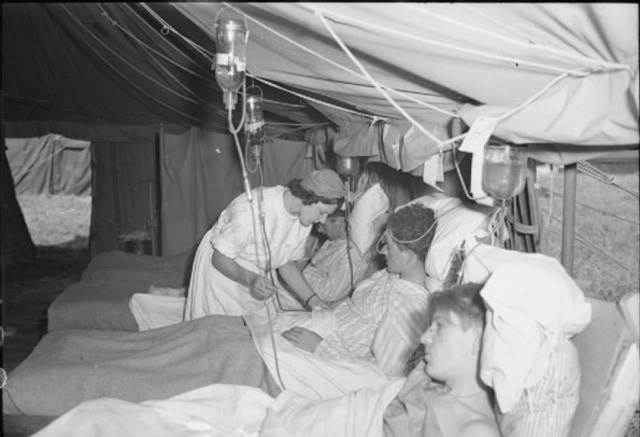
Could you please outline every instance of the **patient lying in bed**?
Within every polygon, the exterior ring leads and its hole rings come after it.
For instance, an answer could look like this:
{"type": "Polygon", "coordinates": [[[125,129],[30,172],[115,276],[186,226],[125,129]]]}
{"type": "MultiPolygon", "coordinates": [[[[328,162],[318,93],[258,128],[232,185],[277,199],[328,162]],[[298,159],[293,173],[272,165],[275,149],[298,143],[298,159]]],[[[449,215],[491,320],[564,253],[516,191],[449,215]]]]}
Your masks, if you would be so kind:
{"type": "Polygon", "coordinates": [[[418,340],[425,327],[429,293],[424,286],[426,279],[424,261],[435,232],[435,221],[433,211],[420,205],[413,205],[397,211],[389,217],[386,231],[381,240],[380,253],[384,255],[386,262],[386,270],[379,271],[359,284],[352,297],[343,301],[326,317],[332,320],[333,329],[324,328],[321,334],[307,327],[297,326],[284,332],[283,336],[293,344],[307,351],[326,357],[344,360],[357,359],[375,362],[389,377],[406,375],[405,366],[418,344],[418,340]]]}
{"type": "Polygon", "coordinates": [[[430,436],[487,437],[500,435],[493,409],[492,391],[479,380],[479,358],[486,311],[480,293],[481,285],[469,284],[455,287],[443,292],[434,293],[431,297],[429,311],[430,326],[421,338],[425,348],[424,360],[411,373],[397,397],[388,406],[383,417],[383,428],[385,437],[430,436]]]}
{"type": "MultiPolygon", "coordinates": [[[[480,293],[487,312],[481,341],[477,318],[484,315],[477,297],[478,287],[470,284],[432,295],[429,305],[430,325],[421,339],[425,347],[424,361],[405,379],[381,379],[373,384],[354,387],[341,394],[323,397],[309,396],[290,387],[286,363],[282,366],[286,389],[275,398],[255,388],[237,385],[213,384],[163,400],[134,403],[116,399],[100,399],[85,403],[53,423],[38,436],[82,436],[87,430],[104,435],[133,436],[142,435],[167,436],[209,430],[211,435],[225,435],[242,430],[263,436],[335,435],[371,437],[416,435],[443,436],[476,435],[498,435],[494,415],[495,410],[502,435],[509,437],[567,436],[573,413],[577,404],[578,388],[573,383],[579,376],[575,352],[568,337],[584,328],[590,319],[590,308],[583,295],[557,261],[541,256],[509,253],[512,262],[506,261],[496,268],[489,256],[485,256],[483,265],[490,275],[480,293]],[[527,344],[496,343],[496,331],[511,326],[515,337],[524,334],[520,327],[532,321],[530,332],[541,342],[526,340],[527,344]],[[501,302],[511,297],[527,305],[516,311],[516,319],[510,319],[501,302]],[[490,403],[489,387],[494,388],[496,404],[490,403]],[[527,356],[519,350],[525,346],[533,355],[527,356]],[[536,290],[536,283],[549,288],[536,290]],[[546,402],[551,395],[554,402],[546,402]]],[[[176,327],[129,335],[168,334],[176,327]]],[[[207,323],[220,317],[207,317],[192,322],[207,323]]],[[[313,355],[301,351],[301,362],[313,355]]],[[[329,378],[323,384],[332,385],[336,380],[329,378]]],[[[481,247],[473,253],[484,253],[481,247]]],[[[240,367],[244,372],[249,362],[240,367]]]]}
{"type": "Polygon", "coordinates": [[[299,263],[303,275],[316,294],[325,302],[332,302],[343,298],[352,291],[352,284],[357,284],[364,276],[369,265],[369,259],[361,253],[352,241],[347,245],[347,236],[345,214],[345,210],[339,209],[329,215],[325,222],[316,225],[320,233],[324,235],[326,239],[308,261],[299,263]]]}
{"type": "Polygon", "coordinates": [[[490,400],[490,391],[478,381],[478,359],[483,326],[484,308],[478,293],[480,286],[467,285],[434,295],[430,303],[431,325],[422,337],[426,352],[422,364],[414,370],[409,378],[389,381],[377,388],[358,389],[326,400],[313,400],[289,389],[274,399],[252,388],[216,384],[182,394],[171,399],[137,404],[108,398],[87,402],[75,408],[41,431],[38,437],[63,436],[68,437],[81,436],[85,433],[125,436],[150,435],[158,436],[191,435],[205,431],[212,436],[242,435],[279,436],[328,436],[369,437],[425,435],[431,437],[498,436],[499,432],[490,400]]]}
{"type": "MultiPolygon", "coordinates": [[[[268,338],[269,328],[250,333],[241,318],[217,315],[143,332],[77,331],[60,331],[47,334],[27,359],[10,375],[8,384],[4,391],[5,411],[10,414],[59,415],[83,401],[108,396],[133,401],[167,398],[192,389],[214,383],[228,383],[258,387],[272,395],[279,393],[280,387],[274,383],[272,368],[264,365],[264,352],[271,350],[269,341],[256,344],[261,338],[268,338]]],[[[323,347],[328,351],[350,350],[344,333],[350,332],[357,317],[359,326],[357,343],[354,349],[366,352],[347,356],[339,352],[318,357],[312,364],[325,363],[330,370],[309,383],[320,393],[342,393],[360,386],[378,386],[386,381],[385,373],[395,375],[401,374],[409,357],[417,347],[420,335],[425,328],[428,291],[421,284],[424,279],[423,261],[430,241],[428,228],[433,229],[433,213],[420,205],[402,210],[390,218],[390,233],[385,236],[388,271],[382,271],[359,292],[355,291],[353,301],[347,298],[335,311],[326,311],[338,324],[321,332],[326,335],[323,347]],[[344,385],[338,384],[334,392],[327,392],[324,387],[328,385],[322,378],[337,379],[331,372],[347,372],[344,385]],[[362,378],[362,384],[350,382],[354,375],[371,375],[369,379],[362,378]],[[349,358],[356,362],[351,366],[340,364],[341,358],[349,358]],[[389,352],[382,360],[377,354],[389,352]]],[[[300,350],[294,358],[308,362],[313,358],[300,350]]],[[[301,312],[300,316],[313,317],[313,313],[301,312]]],[[[279,358],[284,361],[287,355],[283,353],[279,358]]]]}

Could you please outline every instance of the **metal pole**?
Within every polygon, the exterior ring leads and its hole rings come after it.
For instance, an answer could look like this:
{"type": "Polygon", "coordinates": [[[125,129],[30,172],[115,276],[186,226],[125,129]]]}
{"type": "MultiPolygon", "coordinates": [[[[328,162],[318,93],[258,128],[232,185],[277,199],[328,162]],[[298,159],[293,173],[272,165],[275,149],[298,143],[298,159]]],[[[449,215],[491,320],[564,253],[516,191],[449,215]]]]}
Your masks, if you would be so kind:
{"type": "Polygon", "coordinates": [[[153,202],[151,209],[153,228],[153,235],[152,239],[153,243],[153,254],[156,256],[162,256],[163,251],[162,242],[163,235],[162,230],[162,170],[164,167],[165,141],[165,131],[164,124],[160,122],[159,135],[158,152],[156,156],[155,176],[153,182],[153,187],[149,187],[156,196],[152,196],[153,202]]]}
{"type": "Polygon", "coordinates": [[[561,256],[562,264],[569,275],[573,276],[574,246],[575,219],[577,184],[577,163],[564,166],[564,191],[563,196],[562,247],[561,256]]]}

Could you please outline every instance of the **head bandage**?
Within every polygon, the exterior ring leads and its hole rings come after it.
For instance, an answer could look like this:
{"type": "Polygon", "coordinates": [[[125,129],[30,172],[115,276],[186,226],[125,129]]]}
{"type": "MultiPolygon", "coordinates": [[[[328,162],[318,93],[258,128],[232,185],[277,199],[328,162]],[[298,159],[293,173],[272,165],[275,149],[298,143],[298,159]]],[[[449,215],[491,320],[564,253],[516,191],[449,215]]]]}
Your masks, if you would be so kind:
{"type": "Polygon", "coordinates": [[[413,243],[418,241],[425,237],[429,234],[436,224],[438,220],[434,220],[431,226],[420,236],[412,240],[401,240],[395,237],[389,230],[385,230],[385,231],[379,239],[376,245],[376,251],[381,254],[380,243],[383,241],[385,234],[388,234],[395,242],[405,244],[413,243]]]}

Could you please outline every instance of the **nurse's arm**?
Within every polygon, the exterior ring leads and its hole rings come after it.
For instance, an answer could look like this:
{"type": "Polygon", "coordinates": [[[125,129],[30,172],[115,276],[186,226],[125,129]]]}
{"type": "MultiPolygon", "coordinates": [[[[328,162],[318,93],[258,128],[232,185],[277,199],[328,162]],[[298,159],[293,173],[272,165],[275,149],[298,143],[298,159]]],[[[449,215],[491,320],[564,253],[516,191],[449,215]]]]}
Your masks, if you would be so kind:
{"type": "Polygon", "coordinates": [[[295,261],[292,261],[278,268],[278,271],[286,283],[297,296],[300,301],[305,303],[312,308],[317,308],[330,309],[329,305],[317,296],[298,268],[295,261]]]}
{"type": "Polygon", "coordinates": [[[220,272],[230,279],[245,286],[249,287],[251,282],[256,280],[259,275],[246,269],[241,266],[234,260],[215,250],[214,250],[211,261],[213,266],[220,272]]]}

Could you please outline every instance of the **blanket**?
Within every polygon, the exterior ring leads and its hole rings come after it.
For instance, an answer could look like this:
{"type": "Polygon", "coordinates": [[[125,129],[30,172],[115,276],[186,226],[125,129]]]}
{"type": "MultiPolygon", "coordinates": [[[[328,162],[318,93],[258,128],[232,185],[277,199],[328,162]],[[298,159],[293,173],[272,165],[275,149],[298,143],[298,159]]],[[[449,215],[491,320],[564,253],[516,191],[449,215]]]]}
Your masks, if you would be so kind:
{"type": "Polygon", "coordinates": [[[363,361],[342,361],[321,357],[298,348],[282,337],[281,333],[294,326],[301,326],[312,330],[325,337],[334,329],[333,313],[329,311],[299,312],[281,313],[272,321],[273,339],[266,307],[244,316],[245,321],[251,332],[256,348],[280,387],[291,391],[310,399],[330,399],[354,390],[367,388],[376,390],[386,384],[389,380],[381,369],[371,363],[363,361]]]}
{"type": "Polygon", "coordinates": [[[69,286],[52,302],[47,311],[49,332],[56,331],[74,329],[128,331],[138,331],[138,326],[134,317],[129,308],[129,301],[134,293],[147,291],[149,286],[145,281],[135,280],[83,280],[69,286]]]}
{"type": "Polygon", "coordinates": [[[150,435],[157,437],[194,437],[199,436],[216,437],[251,436],[272,437],[324,436],[365,437],[382,437],[382,417],[387,406],[400,390],[405,380],[399,379],[388,383],[376,390],[370,389],[357,390],[335,398],[324,400],[311,400],[290,391],[284,392],[275,399],[255,388],[222,384],[215,384],[181,394],[168,399],[136,403],[110,398],[105,398],[83,403],[59,418],[33,437],[83,437],[88,435],[120,437],[150,435]]]}
{"type": "Polygon", "coordinates": [[[71,329],[88,329],[138,331],[138,326],[129,308],[129,301],[134,293],[148,293],[151,286],[160,287],[182,287],[188,284],[190,265],[190,255],[185,253],[166,258],[127,253],[119,251],[112,251],[107,253],[102,253],[93,258],[83,273],[79,282],[68,287],[53,301],[48,310],[48,331],[71,329]]]}
{"type": "Polygon", "coordinates": [[[158,257],[147,255],[133,254],[115,250],[107,253],[102,253],[93,258],[81,276],[81,280],[133,280],[142,281],[150,285],[179,288],[188,284],[192,257],[190,253],[183,253],[169,257],[158,257]]]}
{"type": "Polygon", "coordinates": [[[84,401],[108,396],[134,402],[165,398],[214,383],[242,384],[259,388],[273,395],[281,393],[256,351],[248,330],[240,318],[227,316],[211,316],[174,326],[142,332],[83,331],[79,330],[57,331],[46,334],[29,357],[10,374],[3,395],[5,414],[60,415],[84,401]]]}

